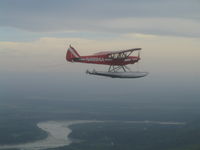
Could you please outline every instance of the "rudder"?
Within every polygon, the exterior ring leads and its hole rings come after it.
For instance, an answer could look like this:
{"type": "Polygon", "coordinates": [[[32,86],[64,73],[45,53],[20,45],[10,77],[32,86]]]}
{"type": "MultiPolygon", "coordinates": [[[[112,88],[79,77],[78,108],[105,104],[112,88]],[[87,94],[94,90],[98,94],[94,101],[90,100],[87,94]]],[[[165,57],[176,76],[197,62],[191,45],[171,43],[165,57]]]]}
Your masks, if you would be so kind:
{"type": "Polygon", "coordinates": [[[74,62],[72,61],[76,58],[79,58],[80,56],[76,50],[70,45],[67,51],[66,58],[67,61],[74,62]]]}

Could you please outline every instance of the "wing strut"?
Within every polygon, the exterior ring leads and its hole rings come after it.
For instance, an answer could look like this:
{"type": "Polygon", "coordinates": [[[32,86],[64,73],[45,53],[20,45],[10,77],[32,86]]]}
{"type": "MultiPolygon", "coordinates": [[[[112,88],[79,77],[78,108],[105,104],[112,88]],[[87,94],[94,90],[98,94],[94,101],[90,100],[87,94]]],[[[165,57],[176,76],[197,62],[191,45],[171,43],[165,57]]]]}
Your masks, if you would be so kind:
{"type": "Polygon", "coordinates": [[[127,66],[124,65],[120,66],[110,65],[108,71],[109,72],[117,72],[121,70],[124,72],[126,72],[130,70],[127,66]]]}

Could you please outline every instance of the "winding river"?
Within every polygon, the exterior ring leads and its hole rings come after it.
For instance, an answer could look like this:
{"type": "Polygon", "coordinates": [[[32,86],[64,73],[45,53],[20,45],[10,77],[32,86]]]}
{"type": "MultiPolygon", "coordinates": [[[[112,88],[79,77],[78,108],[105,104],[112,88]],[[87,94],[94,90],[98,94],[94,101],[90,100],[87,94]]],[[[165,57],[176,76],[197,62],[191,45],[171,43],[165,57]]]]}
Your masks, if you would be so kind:
{"type": "MultiPolygon", "coordinates": [[[[73,141],[69,138],[69,134],[73,131],[69,128],[70,125],[77,124],[87,123],[98,122],[106,122],[104,121],[88,120],[77,120],[73,121],[52,121],[40,122],[36,125],[40,128],[48,133],[48,137],[45,139],[33,142],[21,144],[11,145],[0,145],[0,149],[10,149],[14,148],[22,150],[39,150],[51,148],[55,148],[69,145],[73,141]]],[[[168,122],[150,121],[124,121],[124,123],[145,123],[158,124],[179,125],[183,125],[186,123],[180,122],[168,122]]],[[[107,122],[116,122],[114,121],[106,121],[107,122]]]]}

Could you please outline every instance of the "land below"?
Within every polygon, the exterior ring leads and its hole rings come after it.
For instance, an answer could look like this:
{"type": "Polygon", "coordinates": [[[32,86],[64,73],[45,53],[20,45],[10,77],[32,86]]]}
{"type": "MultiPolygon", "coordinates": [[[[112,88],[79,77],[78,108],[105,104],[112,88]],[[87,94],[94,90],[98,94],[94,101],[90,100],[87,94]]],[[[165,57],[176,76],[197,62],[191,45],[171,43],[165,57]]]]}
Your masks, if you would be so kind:
{"type": "Polygon", "coordinates": [[[35,101],[33,102],[21,100],[16,103],[12,100],[4,101],[0,104],[0,113],[1,117],[0,122],[0,141],[1,149],[35,149],[68,150],[91,150],[105,149],[114,150],[127,150],[131,149],[140,150],[153,150],[157,149],[170,150],[198,150],[200,147],[199,141],[200,135],[200,120],[198,119],[200,115],[200,111],[197,106],[200,104],[196,101],[196,105],[190,105],[186,102],[179,104],[171,101],[164,104],[156,103],[134,102],[112,102],[106,101],[100,102],[86,101],[82,102],[78,101],[35,101]],[[57,127],[59,132],[52,133],[58,137],[53,139],[54,143],[56,139],[58,143],[49,144],[48,141],[51,133],[49,133],[57,127]],[[68,123],[72,120],[76,122],[81,119],[82,123],[68,123]],[[37,143],[39,141],[41,145],[35,147],[31,144],[37,143]],[[52,123],[53,120],[53,126],[45,123],[52,123]],[[23,147],[25,143],[27,147],[23,147]]]}

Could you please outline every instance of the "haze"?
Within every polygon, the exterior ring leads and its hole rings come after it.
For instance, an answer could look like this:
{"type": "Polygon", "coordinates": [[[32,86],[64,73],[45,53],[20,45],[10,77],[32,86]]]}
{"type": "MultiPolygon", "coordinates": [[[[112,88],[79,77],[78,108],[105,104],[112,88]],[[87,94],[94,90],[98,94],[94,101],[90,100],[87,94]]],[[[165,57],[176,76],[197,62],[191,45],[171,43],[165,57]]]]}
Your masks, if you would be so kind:
{"type": "Polygon", "coordinates": [[[200,82],[199,77],[200,73],[199,69],[200,59],[199,44],[200,34],[199,1],[195,0],[189,1],[184,0],[162,1],[153,0],[153,1],[109,1],[75,1],[31,0],[30,1],[24,0],[15,1],[7,0],[1,0],[0,5],[0,65],[1,97],[18,97],[46,99],[50,98],[65,99],[102,99],[119,99],[128,100],[143,97],[150,99],[155,96],[164,97],[177,96],[188,100],[190,97],[199,97],[200,82]],[[142,47],[142,59],[139,66],[141,70],[150,72],[149,76],[143,79],[125,80],[114,79],[89,76],[85,74],[85,70],[94,68],[102,70],[107,70],[107,66],[102,66],[78,64],[72,64],[65,61],[65,54],[69,44],[73,45],[81,55],[90,54],[100,51],[109,50],[115,50],[139,47],[142,47]]]}

